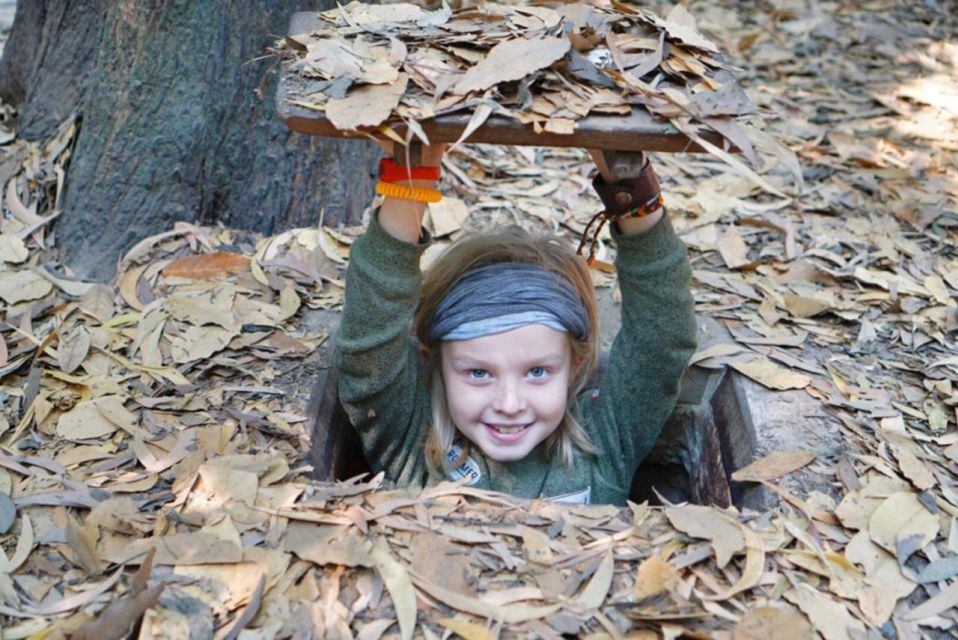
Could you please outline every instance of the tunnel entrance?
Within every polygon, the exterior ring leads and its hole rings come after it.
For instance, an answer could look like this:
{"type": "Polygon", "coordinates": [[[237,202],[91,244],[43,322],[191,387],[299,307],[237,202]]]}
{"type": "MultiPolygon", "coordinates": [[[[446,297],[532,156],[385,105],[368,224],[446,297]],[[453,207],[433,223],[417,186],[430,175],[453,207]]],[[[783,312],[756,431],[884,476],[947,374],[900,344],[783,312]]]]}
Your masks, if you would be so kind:
{"type": "MultiPolygon", "coordinates": [[[[755,434],[744,396],[730,371],[704,369],[692,366],[683,378],[679,400],[653,450],[636,472],[630,492],[631,501],[655,504],[686,502],[723,507],[733,506],[760,509],[765,503],[765,491],[759,486],[731,481],[731,473],[754,460],[755,434]]],[[[345,480],[370,471],[358,437],[338,399],[337,390],[338,378],[334,367],[323,368],[312,391],[309,409],[311,441],[310,461],[313,466],[312,476],[318,480],[345,480]]],[[[603,357],[588,387],[597,385],[606,369],[603,357]]]]}
{"type": "Polygon", "coordinates": [[[755,432],[745,397],[732,372],[725,369],[714,371],[691,367],[683,380],[680,398],[652,451],[637,471],[631,488],[630,499],[637,502],[648,500],[650,504],[686,502],[723,507],[733,506],[758,510],[766,506],[766,491],[759,485],[733,481],[730,476],[737,469],[745,466],[755,458],[755,432]]]}

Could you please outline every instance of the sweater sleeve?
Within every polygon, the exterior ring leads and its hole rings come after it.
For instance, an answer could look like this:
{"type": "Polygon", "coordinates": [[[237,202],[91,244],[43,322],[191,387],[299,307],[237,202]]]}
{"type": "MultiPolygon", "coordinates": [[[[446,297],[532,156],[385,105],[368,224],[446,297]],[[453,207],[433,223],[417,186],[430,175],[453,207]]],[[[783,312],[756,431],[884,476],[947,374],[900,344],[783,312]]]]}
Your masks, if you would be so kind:
{"type": "Polygon", "coordinates": [[[616,265],[622,300],[622,324],[610,350],[608,365],[598,396],[583,407],[590,436],[600,449],[604,467],[614,475],[608,480],[627,489],[639,464],[651,449],[677,400],[680,380],[696,346],[696,326],[693,300],[689,286],[691,271],[684,244],[675,233],[668,217],[664,216],[654,227],[641,234],[626,236],[611,230],[618,249],[616,265]]]}
{"type": "Polygon", "coordinates": [[[414,245],[395,238],[382,229],[375,215],[366,233],[353,244],[346,276],[345,301],[340,327],[335,340],[334,364],[339,371],[339,397],[362,442],[366,456],[375,471],[384,470],[388,478],[401,485],[419,485],[425,483],[426,471],[423,449],[428,421],[428,392],[426,388],[424,364],[411,335],[412,320],[419,297],[422,277],[418,264],[425,244],[414,245]]]}

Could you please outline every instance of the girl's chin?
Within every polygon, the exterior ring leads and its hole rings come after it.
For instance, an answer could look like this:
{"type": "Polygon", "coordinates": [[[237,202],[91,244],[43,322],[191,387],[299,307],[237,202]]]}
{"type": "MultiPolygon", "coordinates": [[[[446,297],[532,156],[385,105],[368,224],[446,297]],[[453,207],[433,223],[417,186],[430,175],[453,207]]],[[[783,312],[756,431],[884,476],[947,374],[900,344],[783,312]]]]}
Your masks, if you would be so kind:
{"type": "Polygon", "coordinates": [[[481,447],[483,453],[487,459],[497,462],[504,463],[516,462],[527,457],[529,452],[524,449],[520,450],[504,451],[500,448],[481,447]]]}

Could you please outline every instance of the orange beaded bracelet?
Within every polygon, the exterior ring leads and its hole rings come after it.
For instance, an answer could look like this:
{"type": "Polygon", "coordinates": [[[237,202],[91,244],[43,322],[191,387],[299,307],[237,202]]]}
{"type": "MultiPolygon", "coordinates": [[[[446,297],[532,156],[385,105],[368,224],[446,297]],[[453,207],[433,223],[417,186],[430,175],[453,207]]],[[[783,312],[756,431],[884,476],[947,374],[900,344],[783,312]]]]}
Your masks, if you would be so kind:
{"type": "Polygon", "coordinates": [[[442,198],[442,193],[435,189],[419,187],[415,187],[399,184],[388,183],[379,181],[375,189],[378,194],[389,197],[420,202],[431,203],[439,202],[442,198]]]}

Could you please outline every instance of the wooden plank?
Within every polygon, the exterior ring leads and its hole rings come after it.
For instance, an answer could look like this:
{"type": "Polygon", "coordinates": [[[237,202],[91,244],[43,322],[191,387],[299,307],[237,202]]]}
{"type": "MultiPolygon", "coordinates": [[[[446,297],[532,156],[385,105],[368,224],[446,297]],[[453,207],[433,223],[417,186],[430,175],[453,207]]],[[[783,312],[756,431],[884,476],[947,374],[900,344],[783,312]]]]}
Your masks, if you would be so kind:
{"type": "MultiPolygon", "coordinates": [[[[468,138],[468,142],[521,146],[575,147],[627,151],[672,152],[704,152],[702,148],[692,142],[667,121],[653,116],[644,110],[633,109],[629,116],[607,115],[591,115],[578,121],[574,134],[537,133],[532,126],[501,116],[493,116],[468,138]]],[[[335,128],[325,117],[322,111],[303,107],[290,102],[307,100],[310,82],[284,67],[277,94],[277,108],[279,115],[291,130],[310,135],[349,138],[363,137],[374,132],[376,128],[365,128],[355,131],[342,131],[335,128]]],[[[459,139],[470,119],[471,113],[453,113],[419,122],[431,142],[453,142],[459,139]]],[[[291,35],[309,33],[322,24],[315,12],[300,12],[293,15],[289,31],[291,35]]],[[[712,144],[723,145],[723,138],[716,132],[702,128],[698,133],[712,144]]],[[[388,122],[402,136],[406,136],[406,127],[400,122],[388,122]]]]}

